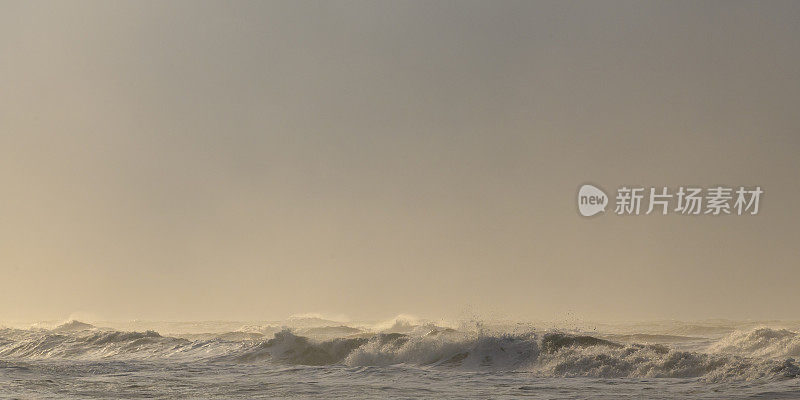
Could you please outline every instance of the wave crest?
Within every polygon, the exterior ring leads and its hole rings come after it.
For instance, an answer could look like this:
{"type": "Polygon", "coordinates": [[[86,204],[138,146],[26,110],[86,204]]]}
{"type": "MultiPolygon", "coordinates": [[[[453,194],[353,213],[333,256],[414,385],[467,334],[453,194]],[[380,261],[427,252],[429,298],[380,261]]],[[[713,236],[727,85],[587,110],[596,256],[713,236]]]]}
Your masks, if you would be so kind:
{"type": "Polygon", "coordinates": [[[747,331],[734,332],[716,343],[709,347],[708,351],[714,353],[735,354],[745,356],[768,357],[800,357],[800,334],[784,329],[775,329],[763,327],[747,331]]]}
{"type": "Polygon", "coordinates": [[[653,378],[698,378],[715,381],[763,379],[777,379],[800,376],[800,367],[792,356],[800,354],[798,334],[792,331],[763,328],[731,334],[709,347],[707,351],[680,351],[661,344],[624,344],[593,336],[559,332],[511,334],[489,334],[459,331],[451,328],[426,328],[425,334],[396,332],[372,334],[342,326],[322,329],[325,334],[341,333],[348,336],[324,340],[311,338],[289,329],[279,330],[268,341],[259,337],[239,336],[223,333],[211,338],[200,340],[163,336],[155,331],[133,332],[110,330],[72,321],[51,330],[35,329],[0,329],[0,357],[12,359],[147,359],[176,358],[189,362],[257,363],[262,362],[295,365],[339,365],[355,367],[398,365],[487,371],[522,371],[546,377],[653,378]]]}

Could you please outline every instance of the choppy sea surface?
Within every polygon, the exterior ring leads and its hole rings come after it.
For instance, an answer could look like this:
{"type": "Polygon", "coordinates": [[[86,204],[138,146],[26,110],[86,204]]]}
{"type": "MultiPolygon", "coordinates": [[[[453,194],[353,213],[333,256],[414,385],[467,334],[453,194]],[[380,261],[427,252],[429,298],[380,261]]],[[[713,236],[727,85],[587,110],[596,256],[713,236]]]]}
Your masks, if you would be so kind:
{"type": "Polygon", "coordinates": [[[5,323],[0,331],[0,398],[64,399],[121,398],[449,398],[625,399],[674,399],[800,398],[800,321],[730,321],[621,323],[560,326],[545,323],[428,321],[402,316],[386,322],[342,322],[313,317],[297,317],[282,322],[77,322],[5,323]]]}

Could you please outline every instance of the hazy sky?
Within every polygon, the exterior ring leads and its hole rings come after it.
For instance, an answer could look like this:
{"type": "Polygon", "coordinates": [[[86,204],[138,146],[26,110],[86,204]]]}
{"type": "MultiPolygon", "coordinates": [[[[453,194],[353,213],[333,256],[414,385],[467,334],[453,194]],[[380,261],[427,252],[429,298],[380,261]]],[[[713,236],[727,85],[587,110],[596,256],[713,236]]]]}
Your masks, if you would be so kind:
{"type": "Polygon", "coordinates": [[[791,1],[537,2],[441,1],[187,2],[0,2],[0,308],[0,319],[59,319],[79,311],[110,319],[270,319],[308,311],[377,319],[405,313],[431,318],[458,317],[470,311],[501,318],[557,319],[568,313],[589,319],[800,318],[800,181],[800,3],[791,1]],[[580,217],[576,211],[576,189],[588,181],[604,186],[759,185],[765,190],[759,215],[750,217],[616,216],[580,217]]]}

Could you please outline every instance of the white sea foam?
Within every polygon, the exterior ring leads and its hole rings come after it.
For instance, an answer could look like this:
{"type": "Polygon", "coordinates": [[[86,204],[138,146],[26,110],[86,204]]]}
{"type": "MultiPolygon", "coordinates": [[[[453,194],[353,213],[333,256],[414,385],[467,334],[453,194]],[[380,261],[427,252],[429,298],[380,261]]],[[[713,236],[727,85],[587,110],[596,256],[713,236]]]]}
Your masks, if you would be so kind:
{"type": "Polygon", "coordinates": [[[441,327],[425,322],[399,319],[379,327],[382,331],[372,333],[344,325],[280,330],[269,337],[258,333],[226,332],[195,338],[163,336],[154,331],[132,332],[100,328],[77,321],[71,321],[51,329],[0,329],[0,358],[23,360],[160,360],[247,363],[271,363],[277,365],[337,365],[355,367],[400,365],[474,371],[523,371],[546,377],[647,378],[699,378],[711,381],[724,381],[790,378],[800,376],[800,368],[793,358],[800,354],[800,335],[790,330],[763,328],[735,332],[718,340],[705,351],[681,351],[664,344],[622,343],[590,335],[558,332],[539,332],[492,334],[441,327]]]}
{"type": "Polygon", "coordinates": [[[755,357],[800,357],[800,334],[786,329],[774,329],[763,327],[745,331],[738,331],[729,335],[710,346],[708,350],[713,353],[721,353],[755,357]]]}
{"type": "Polygon", "coordinates": [[[544,399],[591,388],[597,397],[618,398],[621,393],[656,389],[647,397],[658,398],[691,397],[728,398],[778,394],[787,398],[799,394],[798,334],[795,328],[759,326],[749,323],[739,329],[729,323],[631,325],[620,329],[585,332],[547,328],[539,330],[531,324],[442,323],[402,315],[385,322],[342,322],[307,316],[286,321],[258,322],[147,323],[139,321],[110,327],[103,323],[88,324],[78,321],[37,324],[29,328],[0,328],[0,397],[64,397],[69,398],[133,396],[149,393],[157,397],[286,397],[288,393],[301,397],[384,397],[389,388],[404,397],[503,397],[518,397],[535,393],[544,399]],[[675,379],[684,395],[675,397],[675,379]],[[159,327],[175,334],[158,333],[154,328],[159,327]],[[62,394],[53,396],[53,386],[62,394]]]}

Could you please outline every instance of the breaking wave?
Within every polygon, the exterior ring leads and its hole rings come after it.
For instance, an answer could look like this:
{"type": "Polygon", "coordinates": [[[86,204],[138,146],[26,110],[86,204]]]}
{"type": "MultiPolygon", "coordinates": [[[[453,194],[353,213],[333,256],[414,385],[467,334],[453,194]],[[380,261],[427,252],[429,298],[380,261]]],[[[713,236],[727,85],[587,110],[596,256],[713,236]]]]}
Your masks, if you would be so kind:
{"type": "Polygon", "coordinates": [[[789,330],[783,329],[759,328],[747,331],[735,332],[719,341],[710,347],[709,351],[716,353],[724,353],[741,355],[746,356],[769,357],[800,357],[800,334],[789,330]]]}
{"type": "Polygon", "coordinates": [[[170,357],[190,353],[200,354],[204,352],[211,355],[217,350],[223,350],[217,345],[223,342],[217,340],[201,341],[191,341],[186,339],[171,337],[165,337],[154,331],[128,332],[97,328],[91,325],[75,321],[70,321],[51,330],[39,329],[22,330],[9,328],[0,330],[0,357],[35,360],[48,359],[77,359],[90,360],[116,357],[132,359],[161,358],[170,357]]]}
{"type": "MultiPolygon", "coordinates": [[[[712,381],[797,378],[800,374],[800,367],[794,358],[800,355],[800,335],[790,330],[763,328],[733,333],[717,341],[703,351],[680,351],[663,344],[620,343],[594,336],[559,332],[508,334],[488,334],[427,326],[425,334],[402,333],[394,326],[379,334],[348,326],[317,327],[311,332],[343,335],[330,339],[316,339],[288,329],[278,331],[268,338],[255,333],[227,332],[201,340],[164,336],[154,331],[127,332],[101,328],[75,321],[50,329],[0,329],[0,356],[4,359],[29,360],[55,359],[80,360],[174,359],[187,362],[224,363],[269,363],[293,365],[340,365],[352,367],[402,365],[426,368],[444,368],[487,371],[522,371],[549,377],[697,378],[712,381]]],[[[404,332],[420,331],[403,327],[404,332]]]]}

